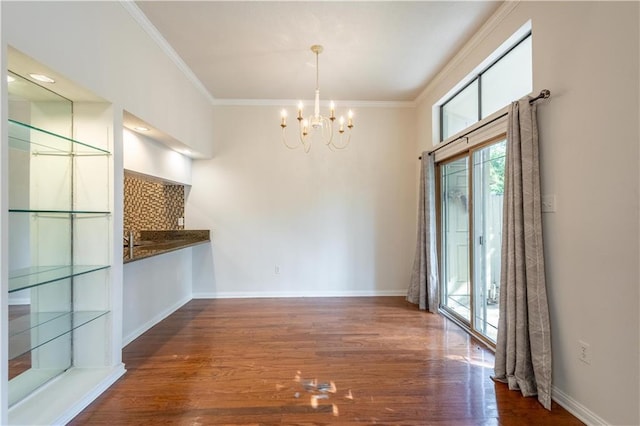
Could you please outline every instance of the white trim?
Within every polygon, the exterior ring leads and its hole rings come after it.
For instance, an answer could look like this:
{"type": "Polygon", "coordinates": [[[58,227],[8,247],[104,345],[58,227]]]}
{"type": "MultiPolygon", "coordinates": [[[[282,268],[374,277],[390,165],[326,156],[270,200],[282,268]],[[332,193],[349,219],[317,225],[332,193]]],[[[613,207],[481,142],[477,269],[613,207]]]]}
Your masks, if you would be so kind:
{"type": "Polygon", "coordinates": [[[127,371],[121,363],[112,367],[100,368],[71,368],[60,376],[41,387],[32,394],[9,409],[9,424],[65,425],[69,422],[99,396],[127,371]],[[43,405],[42,401],[48,402],[43,405]]]}
{"type": "Polygon", "coordinates": [[[156,28],[139,8],[133,0],[120,0],[120,4],[125,9],[160,48],[174,63],[178,68],[205,97],[213,104],[215,100],[212,94],[208,91],[204,85],[156,28]]]}
{"type": "MultiPolygon", "coordinates": [[[[277,106],[282,107],[297,106],[300,100],[286,99],[215,99],[212,105],[219,106],[277,106]]],[[[360,108],[416,108],[416,101],[380,101],[336,100],[336,109],[360,108]]],[[[319,105],[329,108],[329,101],[321,101],[319,105]]],[[[306,105],[313,105],[314,100],[301,100],[306,105]]]]}
{"type": "Polygon", "coordinates": [[[552,399],[569,412],[587,425],[594,425],[602,426],[609,425],[609,423],[591,411],[586,407],[575,400],[570,396],[554,386],[552,386],[552,399]]]}
{"type": "Polygon", "coordinates": [[[191,297],[186,297],[181,300],[167,308],[140,326],[132,332],[127,336],[123,336],[123,340],[122,345],[123,348],[133,341],[139,337],[151,328],[166,318],[191,300],[191,297]]]}
{"type": "Polygon", "coordinates": [[[416,104],[420,103],[424,100],[428,93],[440,84],[443,78],[447,77],[454,69],[458,68],[468,55],[476,49],[500,24],[519,4],[520,0],[505,1],[498,9],[473,36],[428,84],[415,100],[416,104]]]}
{"type": "MultiPolygon", "coordinates": [[[[6,101],[8,93],[7,74],[7,42],[6,31],[0,30],[0,77],[2,85],[0,87],[0,128],[0,140],[3,141],[0,146],[0,192],[0,249],[0,360],[1,364],[0,369],[0,425],[8,424],[8,395],[9,391],[8,382],[8,342],[9,338],[8,327],[8,301],[9,297],[8,276],[9,263],[8,258],[9,249],[8,244],[8,220],[9,216],[8,211],[9,204],[8,199],[8,163],[8,143],[4,142],[8,140],[8,102],[6,101]]],[[[2,5],[0,5],[0,23],[7,17],[2,17],[2,5]]]]}
{"type": "Polygon", "coordinates": [[[65,425],[72,420],[86,408],[96,399],[101,395],[122,376],[127,372],[123,363],[114,367],[110,374],[106,377],[81,399],[76,402],[75,405],[66,412],[55,421],[54,424],[61,424],[65,425]]]}
{"type": "Polygon", "coordinates": [[[312,297],[316,298],[325,297],[372,297],[395,296],[406,296],[406,290],[374,290],[370,291],[346,291],[324,292],[202,292],[193,294],[193,299],[216,299],[239,298],[293,298],[312,297]]]}

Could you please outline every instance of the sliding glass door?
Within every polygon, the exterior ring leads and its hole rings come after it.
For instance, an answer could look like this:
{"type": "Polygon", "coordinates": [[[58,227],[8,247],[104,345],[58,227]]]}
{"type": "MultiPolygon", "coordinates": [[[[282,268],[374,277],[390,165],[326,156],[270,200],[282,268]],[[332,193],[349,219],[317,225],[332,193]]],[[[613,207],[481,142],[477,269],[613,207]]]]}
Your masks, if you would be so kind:
{"type": "Polygon", "coordinates": [[[497,336],[502,234],[502,215],[506,140],[502,140],[473,152],[473,200],[474,204],[473,215],[473,256],[474,320],[473,327],[481,334],[495,342],[497,336]]]}
{"type": "Polygon", "coordinates": [[[441,302],[442,309],[460,321],[474,332],[495,343],[497,335],[500,273],[502,215],[502,206],[504,183],[504,165],[506,143],[504,139],[467,152],[460,157],[439,164],[440,176],[440,213],[442,277],[441,302]]]}
{"type": "Polygon", "coordinates": [[[467,156],[441,165],[442,239],[441,252],[443,261],[442,294],[442,304],[444,308],[468,322],[471,317],[471,292],[469,270],[469,232],[470,228],[469,217],[469,162],[467,156]]]}

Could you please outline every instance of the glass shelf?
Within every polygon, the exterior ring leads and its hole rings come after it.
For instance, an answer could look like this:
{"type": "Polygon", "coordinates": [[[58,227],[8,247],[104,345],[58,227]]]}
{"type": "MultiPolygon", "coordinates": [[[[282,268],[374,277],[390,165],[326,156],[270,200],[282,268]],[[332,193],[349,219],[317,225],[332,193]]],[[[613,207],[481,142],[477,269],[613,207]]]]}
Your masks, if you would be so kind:
{"type": "Polygon", "coordinates": [[[54,265],[50,266],[41,266],[18,269],[9,272],[9,293],[46,284],[64,279],[89,273],[111,267],[108,265],[54,265]]]}
{"type": "Polygon", "coordinates": [[[109,215],[112,213],[108,211],[99,211],[77,210],[54,210],[32,209],[9,209],[9,213],[25,213],[48,214],[56,214],[63,215],[76,214],[99,215],[109,215]]]}
{"type": "Polygon", "coordinates": [[[26,331],[57,318],[68,313],[66,312],[41,312],[21,316],[10,321],[9,333],[10,337],[20,334],[26,331]]]}
{"type": "Polygon", "coordinates": [[[24,151],[28,151],[35,155],[72,156],[103,156],[110,155],[109,151],[63,136],[35,127],[9,119],[9,126],[8,130],[9,138],[9,147],[24,151]]]}
{"type": "Polygon", "coordinates": [[[9,361],[22,355],[70,332],[75,329],[107,314],[109,311],[84,311],[80,312],[57,312],[33,314],[18,318],[9,322],[9,361]]]}

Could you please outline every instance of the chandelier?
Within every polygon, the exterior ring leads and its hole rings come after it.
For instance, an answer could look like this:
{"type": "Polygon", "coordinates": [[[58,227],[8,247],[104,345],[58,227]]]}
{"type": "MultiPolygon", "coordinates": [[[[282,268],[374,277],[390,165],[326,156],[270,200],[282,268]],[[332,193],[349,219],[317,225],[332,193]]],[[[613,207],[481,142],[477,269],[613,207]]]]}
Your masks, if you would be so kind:
{"type": "Polygon", "coordinates": [[[284,108],[281,113],[281,123],[283,143],[288,149],[296,149],[302,146],[306,154],[310,151],[312,138],[314,134],[319,134],[324,144],[331,149],[342,149],[346,148],[350,141],[353,124],[353,112],[349,109],[346,124],[343,115],[339,119],[338,136],[334,140],[335,104],[331,100],[329,111],[329,116],[327,117],[320,114],[319,68],[318,63],[318,58],[323,49],[322,45],[312,45],[311,50],[316,56],[316,84],[314,108],[314,113],[306,118],[303,115],[303,103],[300,101],[298,105],[297,116],[299,131],[299,142],[297,141],[291,146],[287,141],[286,134],[287,122],[286,124],[287,112],[284,108]]]}

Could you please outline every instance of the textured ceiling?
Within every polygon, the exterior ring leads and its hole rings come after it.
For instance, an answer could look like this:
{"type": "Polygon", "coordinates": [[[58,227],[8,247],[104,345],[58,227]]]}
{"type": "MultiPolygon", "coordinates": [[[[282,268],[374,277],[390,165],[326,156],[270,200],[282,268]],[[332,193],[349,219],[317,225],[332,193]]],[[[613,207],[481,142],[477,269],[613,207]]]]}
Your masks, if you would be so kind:
{"type": "Polygon", "coordinates": [[[324,45],[324,52],[319,56],[320,86],[322,99],[362,101],[413,101],[437,73],[499,6],[501,2],[491,1],[356,2],[168,1],[139,1],[135,3],[206,88],[213,98],[257,100],[312,99],[315,86],[315,55],[309,50],[312,44],[324,45]]]}

